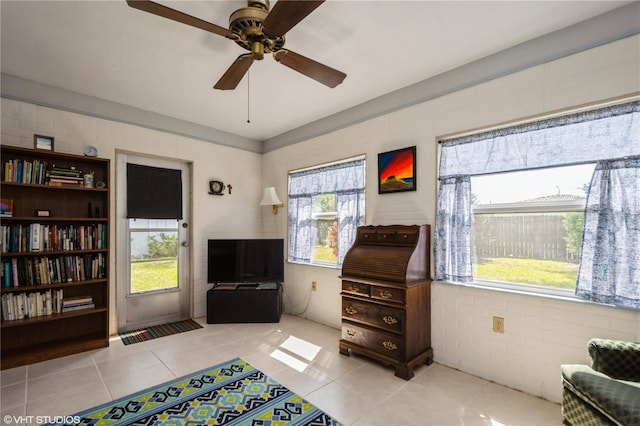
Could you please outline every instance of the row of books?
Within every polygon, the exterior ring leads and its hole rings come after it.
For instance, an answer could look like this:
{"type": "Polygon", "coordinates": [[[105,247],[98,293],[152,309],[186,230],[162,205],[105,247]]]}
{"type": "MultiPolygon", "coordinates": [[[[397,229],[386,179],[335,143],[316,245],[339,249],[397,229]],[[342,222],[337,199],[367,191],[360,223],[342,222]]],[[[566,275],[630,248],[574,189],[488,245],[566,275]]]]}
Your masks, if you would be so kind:
{"type": "Polygon", "coordinates": [[[34,252],[57,250],[82,250],[103,249],[107,247],[107,224],[72,225],[66,225],[31,223],[32,224],[0,225],[0,252],[5,253],[34,252]]]}
{"type": "Polygon", "coordinates": [[[83,186],[83,172],[72,167],[68,168],[57,167],[54,165],[48,172],[48,181],[49,185],[54,186],[83,186]]]}
{"type": "Polygon", "coordinates": [[[35,159],[33,160],[22,160],[16,159],[14,160],[7,160],[4,164],[4,182],[10,182],[36,184],[46,184],[47,162],[35,159]]]}
{"type": "Polygon", "coordinates": [[[62,305],[62,313],[67,312],[95,308],[95,304],[91,296],[78,296],[64,299],[62,305]]]}
{"type": "Polygon", "coordinates": [[[96,254],[74,255],[65,255],[50,257],[46,256],[29,258],[12,258],[8,260],[3,260],[0,272],[0,281],[4,287],[17,287],[54,284],[104,278],[106,277],[106,257],[101,253],[96,254]]]}
{"type": "Polygon", "coordinates": [[[63,289],[54,290],[50,289],[42,292],[20,293],[7,293],[2,295],[1,303],[2,315],[3,321],[9,321],[36,317],[85,309],[91,309],[96,307],[91,296],[83,296],[64,298],[63,289]]]}

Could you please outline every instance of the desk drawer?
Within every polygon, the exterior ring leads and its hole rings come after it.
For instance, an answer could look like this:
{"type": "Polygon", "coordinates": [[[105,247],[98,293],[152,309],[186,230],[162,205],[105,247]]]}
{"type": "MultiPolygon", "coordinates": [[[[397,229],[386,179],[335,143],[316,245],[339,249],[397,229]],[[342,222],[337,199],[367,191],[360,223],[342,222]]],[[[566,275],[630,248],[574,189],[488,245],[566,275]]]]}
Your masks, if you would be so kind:
{"type": "Polygon", "coordinates": [[[369,297],[369,285],[361,283],[351,281],[343,280],[342,283],[342,288],[343,292],[344,292],[364,297],[369,297]]]}
{"type": "Polygon", "coordinates": [[[372,227],[357,227],[357,235],[356,237],[359,242],[365,244],[376,244],[378,239],[378,233],[376,229],[372,227]]]}
{"type": "Polygon", "coordinates": [[[385,287],[371,286],[370,293],[371,298],[387,301],[402,303],[404,304],[405,300],[405,291],[404,289],[385,287]]]}
{"type": "Polygon", "coordinates": [[[350,319],[377,326],[378,327],[397,332],[403,332],[404,326],[404,310],[389,307],[345,297],[342,300],[342,315],[343,319],[350,319]]]}
{"type": "Polygon", "coordinates": [[[399,360],[404,360],[404,341],[402,337],[396,336],[386,333],[347,323],[343,323],[342,330],[342,339],[346,341],[351,342],[391,358],[399,360]]]}
{"type": "Polygon", "coordinates": [[[398,231],[398,233],[397,238],[399,242],[407,244],[414,244],[418,241],[420,236],[418,228],[414,230],[404,230],[398,231]]]}

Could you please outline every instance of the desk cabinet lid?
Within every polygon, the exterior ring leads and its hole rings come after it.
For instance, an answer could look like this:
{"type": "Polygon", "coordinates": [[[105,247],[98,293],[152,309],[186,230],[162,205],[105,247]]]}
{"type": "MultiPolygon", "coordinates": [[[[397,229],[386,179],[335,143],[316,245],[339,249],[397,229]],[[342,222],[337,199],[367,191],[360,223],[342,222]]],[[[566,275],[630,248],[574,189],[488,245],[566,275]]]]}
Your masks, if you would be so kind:
{"type": "Polygon", "coordinates": [[[390,226],[364,226],[358,228],[356,240],[351,248],[347,253],[343,262],[342,275],[403,283],[420,280],[428,279],[430,267],[429,252],[430,225],[392,225],[390,226]]]}

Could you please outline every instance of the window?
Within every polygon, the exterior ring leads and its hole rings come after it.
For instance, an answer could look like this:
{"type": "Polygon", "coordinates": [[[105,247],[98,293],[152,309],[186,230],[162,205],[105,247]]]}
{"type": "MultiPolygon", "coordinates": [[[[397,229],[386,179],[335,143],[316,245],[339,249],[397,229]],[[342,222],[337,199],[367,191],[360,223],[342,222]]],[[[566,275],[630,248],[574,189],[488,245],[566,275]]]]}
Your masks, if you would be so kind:
{"type": "Polygon", "coordinates": [[[640,266],[637,261],[640,256],[640,101],[636,100],[507,127],[441,141],[439,172],[439,184],[435,239],[436,277],[440,280],[463,282],[485,280],[574,289],[576,295],[596,302],[640,309],[640,266]]]}
{"type": "Polygon", "coordinates": [[[290,262],[304,263],[336,267],[340,267],[345,254],[354,241],[357,227],[364,225],[365,189],[365,164],[364,157],[360,157],[307,169],[289,172],[289,198],[288,202],[289,222],[289,243],[288,258],[290,262]]]}
{"type": "Polygon", "coordinates": [[[312,197],[312,220],[315,224],[317,231],[312,234],[312,246],[311,261],[318,263],[323,262],[331,264],[337,264],[338,258],[337,254],[338,232],[338,220],[336,208],[336,194],[321,194],[312,197]]]}
{"type": "Polygon", "coordinates": [[[582,165],[485,175],[471,177],[473,264],[473,277],[478,280],[513,283],[567,289],[573,289],[576,283],[581,245],[586,196],[595,164],[582,165]]]}
{"type": "Polygon", "coordinates": [[[174,220],[142,219],[129,219],[129,236],[131,257],[130,262],[130,290],[131,294],[170,289],[178,287],[178,221],[174,220]]]}

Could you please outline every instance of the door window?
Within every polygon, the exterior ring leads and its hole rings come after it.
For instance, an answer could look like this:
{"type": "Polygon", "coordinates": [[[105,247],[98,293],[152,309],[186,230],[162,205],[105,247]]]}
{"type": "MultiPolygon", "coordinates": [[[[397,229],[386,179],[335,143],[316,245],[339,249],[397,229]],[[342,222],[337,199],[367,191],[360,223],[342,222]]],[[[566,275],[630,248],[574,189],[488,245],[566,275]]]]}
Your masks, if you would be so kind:
{"type": "Polygon", "coordinates": [[[130,294],[170,289],[178,288],[178,221],[174,220],[142,219],[129,219],[130,249],[130,294]]]}

